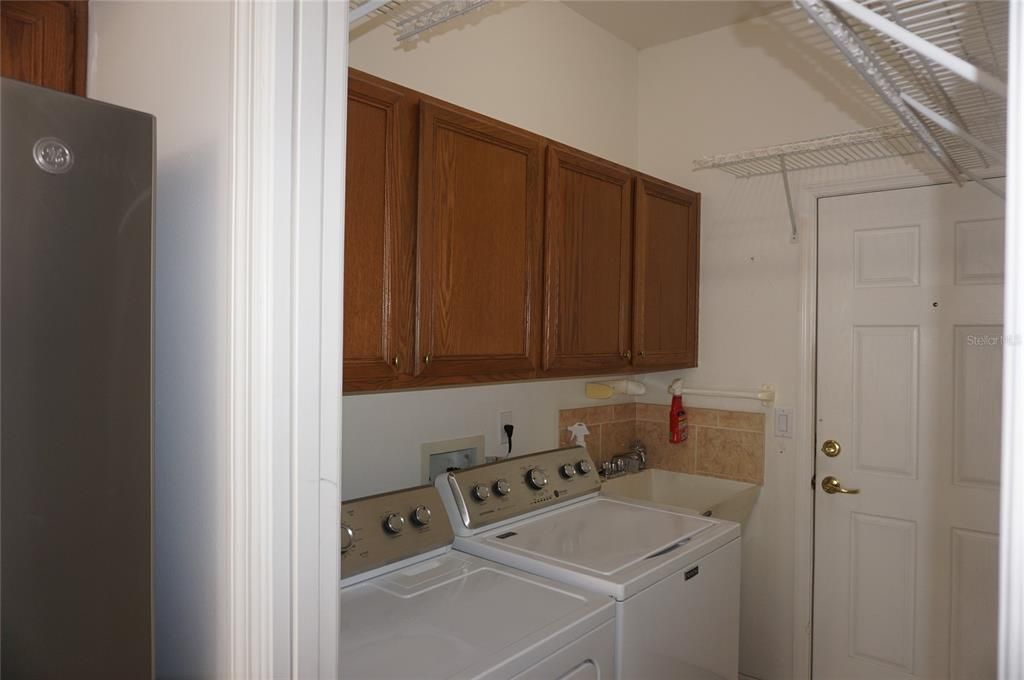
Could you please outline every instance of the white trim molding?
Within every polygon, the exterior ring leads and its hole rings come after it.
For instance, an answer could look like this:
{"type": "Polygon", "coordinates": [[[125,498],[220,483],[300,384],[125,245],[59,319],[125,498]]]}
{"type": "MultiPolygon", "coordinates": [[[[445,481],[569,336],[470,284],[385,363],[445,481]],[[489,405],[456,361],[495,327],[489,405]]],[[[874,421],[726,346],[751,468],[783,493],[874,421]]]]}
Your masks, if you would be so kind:
{"type": "Polygon", "coordinates": [[[230,418],[230,588],[229,655],[231,678],[337,677],[338,504],[340,483],[342,222],[347,54],[346,3],[336,0],[279,0],[275,2],[234,1],[234,62],[231,241],[230,418]]]}
{"type": "Polygon", "coordinates": [[[1009,39],[1009,59],[1007,196],[1005,252],[1004,332],[1011,341],[1004,343],[1003,374],[1000,564],[999,668],[999,677],[1005,680],[1018,680],[1024,676],[1024,493],[1024,353],[1024,261],[1024,147],[1024,6],[1017,0],[1010,3],[1009,39]]]}

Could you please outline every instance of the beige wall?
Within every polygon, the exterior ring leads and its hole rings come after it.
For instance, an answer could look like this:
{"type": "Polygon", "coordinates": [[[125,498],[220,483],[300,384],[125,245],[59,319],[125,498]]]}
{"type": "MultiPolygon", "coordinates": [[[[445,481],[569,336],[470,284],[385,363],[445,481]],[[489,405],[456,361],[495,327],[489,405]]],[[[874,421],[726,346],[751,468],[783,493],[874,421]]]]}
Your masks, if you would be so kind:
{"type": "Polygon", "coordinates": [[[591,152],[624,164],[635,165],[637,149],[637,51],[558,2],[495,2],[456,21],[411,47],[397,45],[392,28],[375,23],[371,29],[361,27],[352,32],[349,63],[354,67],[591,152]]]}
{"type": "MultiPolygon", "coordinates": [[[[625,164],[635,165],[637,148],[637,51],[557,2],[532,2],[528,3],[495,3],[409,49],[396,45],[391,27],[383,26],[353,31],[349,61],[354,67],[625,164]]],[[[343,408],[342,498],[351,498],[422,483],[420,443],[484,434],[489,455],[499,454],[499,412],[512,411],[516,428],[512,443],[517,454],[555,447],[558,442],[558,409],[586,405],[583,380],[562,380],[345,397],[343,408]]]]}
{"type": "MultiPolygon", "coordinates": [[[[780,175],[738,180],[720,171],[692,172],[692,162],[701,156],[738,151],[832,134],[892,122],[864,101],[872,101],[855,72],[818,49],[818,35],[798,13],[787,10],[642,51],[639,60],[639,169],[702,192],[701,278],[699,368],[683,373],[692,386],[756,387],[768,382],[778,389],[777,407],[796,407],[800,372],[801,309],[803,249],[789,242],[790,225],[780,175]]],[[[806,488],[795,464],[795,439],[776,438],[769,418],[763,490],[744,533],[741,651],[740,673],[765,680],[786,680],[793,678],[795,499],[806,488]]],[[[792,174],[795,197],[799,202],[809,185],[883,173],[915,173],[916,169],[900,160],[792,174]]],[[[648,376],[650,391],[657,395],[674,374],[648,376]]],[[[692,406],[731,407],[722,400],[689,400],[692,406]]],[[[800,215],[802,230],[814,228],[814,213],[800,215]]]]}

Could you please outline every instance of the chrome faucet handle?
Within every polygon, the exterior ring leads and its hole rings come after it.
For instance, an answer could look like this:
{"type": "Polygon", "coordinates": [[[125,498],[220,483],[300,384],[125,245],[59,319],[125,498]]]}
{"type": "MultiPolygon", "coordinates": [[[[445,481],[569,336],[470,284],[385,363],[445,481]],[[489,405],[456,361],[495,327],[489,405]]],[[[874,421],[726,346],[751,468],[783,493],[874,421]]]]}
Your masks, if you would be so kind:
{"type": "Polygon", "coordinates": [[[647,463],[646,446],[639,440],[634,440],[631,445],[631,451],[638,459],[640,469],[646,469],[647,463]]]}

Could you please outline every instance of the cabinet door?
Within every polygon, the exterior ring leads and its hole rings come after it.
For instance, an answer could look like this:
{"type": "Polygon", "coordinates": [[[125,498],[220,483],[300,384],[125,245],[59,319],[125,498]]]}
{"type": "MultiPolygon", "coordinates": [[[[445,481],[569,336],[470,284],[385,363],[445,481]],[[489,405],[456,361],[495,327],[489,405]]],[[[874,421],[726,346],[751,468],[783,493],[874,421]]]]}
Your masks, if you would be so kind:
{"type": "Polygon", "coordinates": [[[699,271],[699,227],[700,195],[649,177],[639,176],[636,188],[634,260],[634,308],[633,345],[636,365],[681,368],[696,366],[699,271]]]}
{"type": "Polygon", "coordinates": [[[87,2],[46,0],[3,0],[0,4],[0,74],[5,77],[74,94],[85,96],[87,16],[87,2]]]}
{"type": "Polygon", "coordinates": [[[383,389],[411,373],[412,364],[416,159],[417,100],[415,94],[366,75],[352,71],[349,81],[346,190],[343,383],[345,389],[383,389]]]}
{"type": "Polygon", "coordinates": [[[418,280],[417,373],[423,377],[456,376],[466,379],[510,379],[534,376],[539,360],[541,322],[542,138],[476,114],[435,102],[421,104],[419,215],[417,248],[418,280]]]}
{"type": "Polygon", "coordinates": [[[545,224],[545,369],[552,373],[582,373],[624,369],[630,365],[630,344],[632,204],[633,175],[629,170],[583,153],[550,145],[547,156],[547,206],[545,224]]]}

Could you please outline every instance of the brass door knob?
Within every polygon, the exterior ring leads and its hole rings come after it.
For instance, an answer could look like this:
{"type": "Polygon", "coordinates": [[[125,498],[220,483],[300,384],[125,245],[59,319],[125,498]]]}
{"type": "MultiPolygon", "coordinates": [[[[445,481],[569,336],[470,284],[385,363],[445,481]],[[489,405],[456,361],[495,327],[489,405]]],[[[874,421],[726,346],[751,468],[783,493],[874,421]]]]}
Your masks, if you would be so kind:
{"type": "Polygon", "coordinates": [[[833,476],[827,476],[822,480],[821,487],[826,493],[833,494],[859,494],[861,489],[847,489],[843,487],[839,479],[833,476]]]}
{"type": "Polygon", "coordinates": [[[821,452],[829,457],[835,457],[839,455],[841,451],[841,446],[839,442],[835,440],[829,439],[824,442],[821,447],[821,452]]]}
{"type": "Polygon", "coordinates": [[[425,365],[429,365],[431,361],[431,355],[428,354],[424,356],[424,363],[425,365]]]}
{"type": "Polygon", "coordinates": [[[628,361],[632,358],[632,354],[630,350],[627,350],[621,354],[622,358],[628,361]]]}
{"type": "Polygon", "coordinates": [[[398,368],[400,365],[400,357],[396,355],[392,360],[392,363],[395,368],[398,368]]]}

